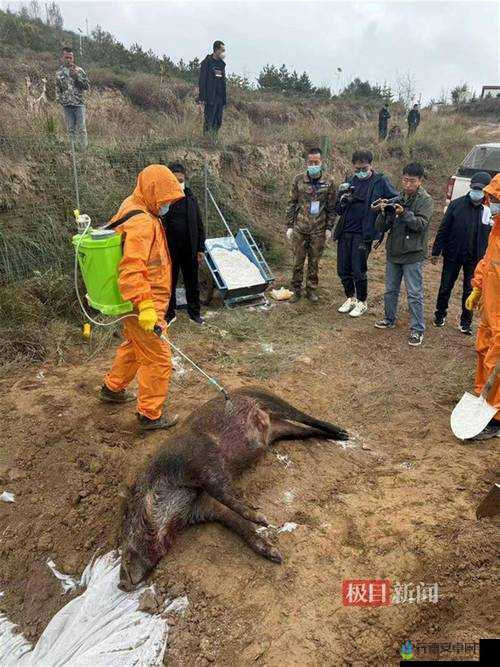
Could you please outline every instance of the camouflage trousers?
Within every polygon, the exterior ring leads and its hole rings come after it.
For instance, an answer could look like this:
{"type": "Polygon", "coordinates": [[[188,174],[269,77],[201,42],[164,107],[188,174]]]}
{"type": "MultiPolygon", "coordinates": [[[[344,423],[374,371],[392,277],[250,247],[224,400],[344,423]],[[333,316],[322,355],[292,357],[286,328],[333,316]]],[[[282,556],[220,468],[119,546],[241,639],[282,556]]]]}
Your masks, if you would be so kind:
{"type": "Polygon", "coordinates": [[[307,265],[306,288],[309,291],[315,291],[318,287],[319,278],[318,280],[319,261],[322,255],[325,244],[325,234],[324,230],[319,232],[311,233],[300,231],[295,227],[293,233],[293,248],[294,258],[292,280],[292,287],[294,291],[300,291],[302,287],[305,261],[307,257],[307,265]]]}

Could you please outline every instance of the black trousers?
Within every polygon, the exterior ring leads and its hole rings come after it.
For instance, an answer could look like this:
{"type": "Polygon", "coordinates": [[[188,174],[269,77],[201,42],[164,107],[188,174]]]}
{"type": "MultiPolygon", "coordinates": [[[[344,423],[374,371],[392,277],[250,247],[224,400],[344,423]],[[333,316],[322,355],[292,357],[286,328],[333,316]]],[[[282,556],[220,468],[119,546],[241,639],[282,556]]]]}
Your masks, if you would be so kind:
{"type": "Polygon", "coordinates": [[[180,270],[182,272],[185,288],[188,314],[192,316],[200,315],[199,279],[198,281],[198,263],[196,254],[194,258],[189,243],[179,247],[169,241],[169,248],[172,264],[172,291],[166,315],[168,320],[175,316],[176,308],[176,296],[175,292],[180,270]]]}
{"type": "Polygon", "coordinates": [[[205,103],[204,108],[204,133],[217,133],[222,124],[223,112],[224,107],[222,101],[216,99],[215,103],[211,104],[205,103]]]}
{"type": "Polygon", "coordinates": [[[456,281],[462,269],[463,273],[462,312],[460,321],[461,325],[470,326],[473,316],[472,311],[465,309],[465,303],[472,290],[471,281],[473,277],[476,263],[469,263],[455,262],[445,258],[444,257],[443,262],[440,286],[437,299],[435,316],[441,318],[446,316],[449,300],[456,281]]]}
{"type": "Polygon", "coordinates": [[[337,258],[337,273],[340,278],[347,297],[355,297],[361,301],[366,301],[367,297],[367,260],[372,246],[371,242],[363,245],[363,238],[361,234],[353,233],[344,233],[338,241],[337,258]]]}
{"type": "Polygon", "coordinates": [[[379,125],[378,129],[379,135],[379,139],[384,140],[382,139],[386,139],[388,131],[388,125],[386,124],[384,125],[379,125]]]}

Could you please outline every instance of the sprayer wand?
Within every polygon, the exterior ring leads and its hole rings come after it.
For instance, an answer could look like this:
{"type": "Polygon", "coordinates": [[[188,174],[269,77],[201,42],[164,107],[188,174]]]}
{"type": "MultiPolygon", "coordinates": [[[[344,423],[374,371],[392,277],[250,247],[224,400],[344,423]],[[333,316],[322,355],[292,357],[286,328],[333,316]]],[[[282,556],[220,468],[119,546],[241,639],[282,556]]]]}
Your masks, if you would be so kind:
{"type": "Polygon", "coordinates": [[[161,326],[157,324],[154,328],[154,333],[164,342],[169,345],[179,354],[185,359],[201,374],[222,393],[226,401],[229,401],[229,395],[226,389],[214,378],[210,376],[202,369],[191,359],[183,352],[172,343],[168,337],[164,335],[163,330],[161,326]]]}

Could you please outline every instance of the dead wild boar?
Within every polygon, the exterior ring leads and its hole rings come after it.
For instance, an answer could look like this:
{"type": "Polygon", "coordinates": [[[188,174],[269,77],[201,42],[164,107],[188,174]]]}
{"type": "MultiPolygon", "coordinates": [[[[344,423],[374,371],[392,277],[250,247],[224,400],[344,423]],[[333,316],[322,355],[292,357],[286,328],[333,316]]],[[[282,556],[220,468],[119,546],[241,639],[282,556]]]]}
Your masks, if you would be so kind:
{"type": "Polygon", "coordinates": [[[177,433],[166,441],[134,483],[124,504],[121,532],[122,560],[120,574],[120,589],[130,590],[148,576],[170,547],[176,535],[187,525],[211,521],[219,522],[239,534],[254,551],[279,564],[283,556],[261,533],[256,532],[257,525],[268,526],[266,517],[238,496],[232,482],[247,468],[264,454],[271,443],[279,439],[328,438],[340,440],[348,439],[348,433],[340,427],[305,414],[274,395],[254,388],[246,388],[231,392],[229,406],[222,397],[211,400],[194,411],[183,423],[177,433]]]}

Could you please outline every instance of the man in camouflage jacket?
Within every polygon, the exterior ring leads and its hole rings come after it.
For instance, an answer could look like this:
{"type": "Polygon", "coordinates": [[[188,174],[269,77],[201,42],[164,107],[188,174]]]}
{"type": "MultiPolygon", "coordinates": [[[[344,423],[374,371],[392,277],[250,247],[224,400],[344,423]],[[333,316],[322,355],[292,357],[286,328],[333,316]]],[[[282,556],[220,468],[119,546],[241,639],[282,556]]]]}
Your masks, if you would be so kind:
{"type": "Polygon", "coordinates": [[[76,135],[78,134],[79,145],[84,150],[87,146],[87,138],[83,92],[89,88],[89,83],[85,71],[80,67],[76,66],[72,49],[65,46],[62,50],[62,64],[56,74],[55,88],[56,90],[56,100],[59,101],[63,108],[71,142],[75,143],[76,135]]]}
{"type": "Polygon", "coordinates": [[[287,238],[292,241],[294,258],[292,281],[293,296],[290,302],[294,303],[301,299],[304,268],[306,257],[307,261],[306,293],[309,300],[314,303],[318,301],[317,291],[319,262],[327,239],[331,239],[335,216],[336,190],[332,176],[324,172],[321,149],[315,148],[309,151],[307,158],[307,171],[297,176],[293,182],[287,212],[287,238]]]}

